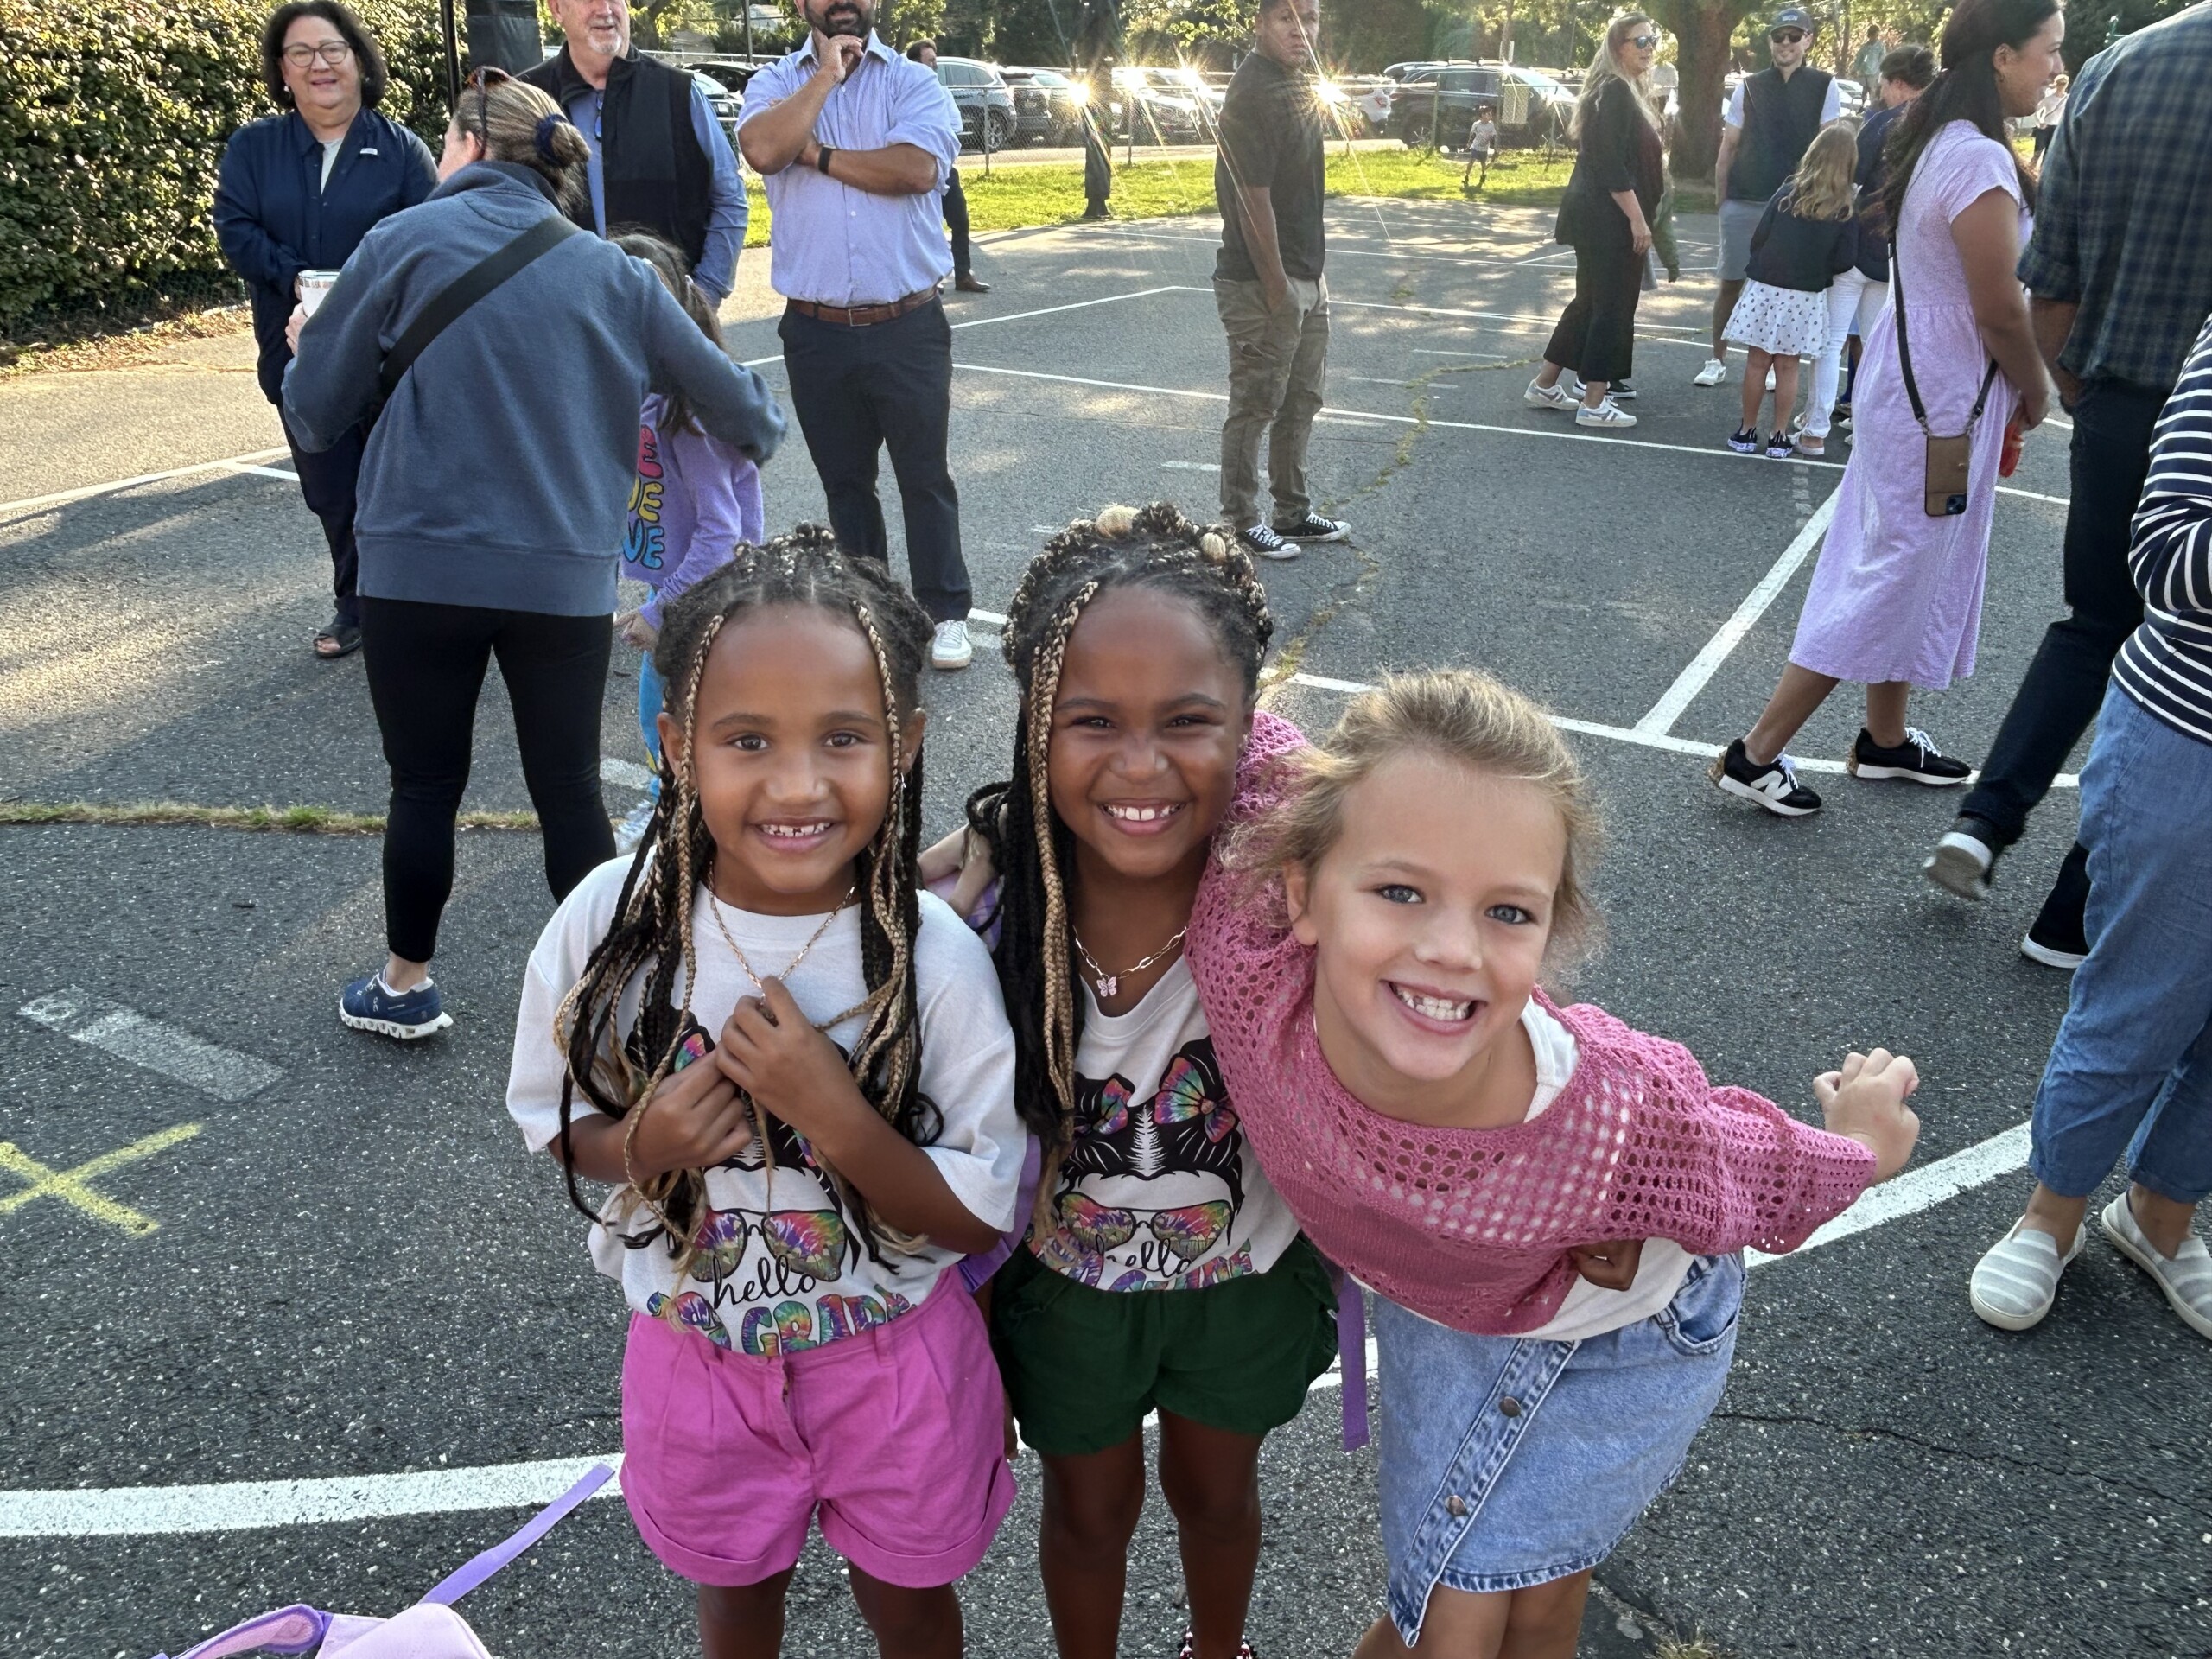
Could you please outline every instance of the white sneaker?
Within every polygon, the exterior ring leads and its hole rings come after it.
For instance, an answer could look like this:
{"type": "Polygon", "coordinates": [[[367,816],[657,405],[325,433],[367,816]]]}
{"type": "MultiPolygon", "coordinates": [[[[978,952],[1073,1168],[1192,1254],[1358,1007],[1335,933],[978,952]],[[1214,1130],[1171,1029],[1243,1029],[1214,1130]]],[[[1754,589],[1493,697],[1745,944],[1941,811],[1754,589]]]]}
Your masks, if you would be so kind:
{"type": "Polygon", "coordinates": [[[1560,388],[1567,392],[1570,397],[1579,401],[1586,395],[1586,387],[1582,380],[1573,372],[1562,370],[1559,383],[1560,388]]]}
{"type": "Polygon", "coordinates": [[[2040,1323],[2050,1313],[2063,1271],[2081,1251],[2085,1229],[2079,1229],[2070,1248],[2062,1256],[2056,1241],[2048,1234],[2017,1222],[2012,1230],[1979,1260],[1970,1278],[1970,1302],[1974,1313],[1988,1324],[2008,1331],[2025,1331],[2040,1323]]]}
{"type": "Polygon", "coordinates": [[[1718,386],[1724,382],[1726,372],[1725,361],[1719,358],[1709,358],[1694,377],[1692,384],[1696,386],[1707,388],[1718,386]]]}
{"type": "Polygon", "coordinates": [[[966,668],[973,659],[974,652],[964,620],[956,619],[938,623],[935,630],[931,660],[932,668],[940,671],[952,671],[966,668]]]}
{"type": "Polygon", "coordinates": [[[656,802],[649,798],[639,802],[615,827],[614,838],[618,853],[626,856],[633,853],[648,830],[656,808],[656,802]]]}
{"type": "Polygon", "coordinates": [[[1563,381],[1547,389],[1533,378],[1524,391],[1523,403],[1536,407],[1560,410],[1570,409],[1578,405],[1582,394],[1579,387],[1570,393],[1563,381]]]}
{"type": "Polygon", "coordinates": [[[1973,901],[1986,899],[1989,892],[1989,879],[1995,856],[1992,845],[1975,834],[1956,824],[1946,833],[1922,867],[1923,874],[1936,885],[1961,898],[1973,901]]]}
{"type": "Polygon", "coordinates": [[[2101,1212],[2100,1226],[2110,1242],[2151,1276],[2180,1318],[2200,1335],[2212,1339],[2212,1255],[2202,1238],[2190,1234],[2173,1257],[2161,1255],[2144,1235],[2135,1219],[2125,1191],[2101,1212]]]}
{"type": "Polygon", "coordinates": [[[1608,397],[1594,409],[1586,405],[1578,406],[1574,421],[1580,428],[1618,429],[1634,428],[1637,423],[1637,419],[1623,410],[1608,397]]]}

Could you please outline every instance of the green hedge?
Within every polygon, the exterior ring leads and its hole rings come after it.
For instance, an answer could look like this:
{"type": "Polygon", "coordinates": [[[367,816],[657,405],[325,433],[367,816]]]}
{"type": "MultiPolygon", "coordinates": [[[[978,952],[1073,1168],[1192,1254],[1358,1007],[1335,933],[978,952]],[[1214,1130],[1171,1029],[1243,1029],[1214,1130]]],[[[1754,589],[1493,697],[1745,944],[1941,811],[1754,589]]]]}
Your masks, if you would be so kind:
{"type": "MultiPolygon", "coordinates": [[[[225,143],[236,126],[271,111],[258,71],[258,34],[276,0],[0,0],[0,340],[144,315],[178,298],[238,298],[243,291],[221,262],[210,221],[214,182],[225,143]]],[[[392,74],[382,110],[423,133],[435,149],[445,122],[435,0],[352,0],[386,55],[392,74]]]]}

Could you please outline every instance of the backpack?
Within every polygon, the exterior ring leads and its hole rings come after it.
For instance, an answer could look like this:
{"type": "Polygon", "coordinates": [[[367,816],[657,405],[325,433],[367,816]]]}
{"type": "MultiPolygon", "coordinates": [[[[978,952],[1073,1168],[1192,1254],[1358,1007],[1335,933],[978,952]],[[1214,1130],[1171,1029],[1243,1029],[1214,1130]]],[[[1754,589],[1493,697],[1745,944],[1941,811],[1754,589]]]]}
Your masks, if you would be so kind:
{"type": "Polygon", "coordinates": [[[239,1624],[188,1649],[177,1659],[214,1659],[262,1651],[289,1655],[318,1652],[319,1659],[492,1659],[486,1647],[451,1605],[521,1554],[613,1475],[613,1466],[602,1462],[506,1540],[476,1556],[429,1592],[420,1602],[390,1619],[329,1613],[301,1605],[278,1609],[239,1624]]]}

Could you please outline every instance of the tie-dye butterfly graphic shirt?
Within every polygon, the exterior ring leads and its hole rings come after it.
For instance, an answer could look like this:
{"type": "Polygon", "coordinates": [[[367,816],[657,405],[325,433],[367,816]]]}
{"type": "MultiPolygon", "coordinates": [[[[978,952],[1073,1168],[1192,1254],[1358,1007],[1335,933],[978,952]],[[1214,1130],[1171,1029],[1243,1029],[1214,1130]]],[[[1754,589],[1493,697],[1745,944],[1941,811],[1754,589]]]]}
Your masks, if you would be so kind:
{"type": "MultiPolygon", "coordinates": [[[[920,1304],[960,1255],[930,1244],[910,1253],[883,1245],[874,1261],[835,1188],[817,1173],[804,1140],[772,1118],[766,1157],[757,1142],[706,1175],[708,1212],[698,1230],[699,1260],[679,1282],[666,1241],[648,1211],[621,1212],[611,1203],[590,1232],[590,1254],[636,1311],[670,1319],[718,1346],[753,1355],[786,1354],[823,1345],[896,1319],[920,1304]]],[[[1027,1138],[1013,1106],[1014,1044],[988,950],[944,903],[925,893],[916,954],[921,1033],[920,1088],[942,1115],[943,1130],[925,1151],[955,1195],[981,1220],[1001,1231],[1012,1224],[1027,1138]]],[[[534,1152],[557,1135],[563,1059],[551,1036],[556,1011],[610,923],[628,861],[620,859],[594,870],[557,910],[531,958],[519,1013],[507,1104],[534,1152]]],[[[798,1007],[817,1020],[855,1007],[864,995],[857,909],[847,908],[786,979],[798,1007]]],[[[690,1006],[702,1030],[692,1045],[701,1057],[741,996],[756,994],[701,895],[693,931],[699,973],[690,1006]]],[[[798,955],[823,918],[764,916],[723,906],[722,918],[751,963],[774,974],[798,955]]],[[[849,1051],[860,1021],[830,1027],[827,1035],[849,1051]]],[[[623,1033],[633,1029],[639,988],[633,985],[620,1011],[623,1033]]],[[[963,1294],[957,1274],[939,1294],[963,1294]]]]}
{"type": "Polygon", "coordinates": [[[1180,958],[1134,1008],[1116,1016],[1102,1014],[1087,986],[1084,1029],[1077,1056],[1077,1128],[1053,1202],[1054,1230],[1033,1236],[1029,1247],[1042,1263],[1084,1284],[1115,1292],[1195,1288],[1269,1268],[1296,1236],[1296,1222],[1259,1168],[1228,1096],[1191,974],[1180,958]]]}

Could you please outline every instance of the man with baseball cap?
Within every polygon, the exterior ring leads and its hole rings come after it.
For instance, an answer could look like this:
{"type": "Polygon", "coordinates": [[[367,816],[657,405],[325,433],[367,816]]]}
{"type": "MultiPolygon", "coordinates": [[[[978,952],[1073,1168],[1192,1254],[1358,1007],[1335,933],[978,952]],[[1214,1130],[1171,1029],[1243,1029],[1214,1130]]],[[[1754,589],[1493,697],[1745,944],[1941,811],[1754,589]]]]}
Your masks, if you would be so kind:
{"type": "Polygon", "coordinates": [[[1767,30],[1772,66],[1742,80],[1728,101],[1715,175],[1719,183],[1720,276],[1713,319],[1713,355],[1693,379],[1700,387],[1718,386],[1726,377],[1725,327],[1744,286],[1752,235],[1769,200],[1794,172],[1815,133],[1841,117],[1840,92],[1832,76],[1805,63],[1816,26],[1808,10],[1792,4],[1777,13],[1767,30]]]}

